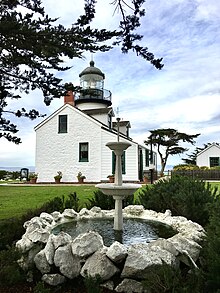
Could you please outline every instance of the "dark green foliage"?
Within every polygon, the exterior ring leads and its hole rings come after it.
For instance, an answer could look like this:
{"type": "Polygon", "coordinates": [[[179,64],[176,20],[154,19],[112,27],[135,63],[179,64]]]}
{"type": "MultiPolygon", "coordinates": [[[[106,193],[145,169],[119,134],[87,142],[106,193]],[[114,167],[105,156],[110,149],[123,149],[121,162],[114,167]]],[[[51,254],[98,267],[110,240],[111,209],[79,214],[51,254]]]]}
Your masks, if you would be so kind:
{"type": "Polygon", "coordinates": [[[84,279],[84,283],[86,290],[87,288],[87,293],[101,293],[100,286],[101,280],[100,276],[97,275],[96,277],[86,276],[84,279]]]}
{"type": "Polygon", "coordinates": [[[207,233],[207,240],[204,247],[203,254],[205,265],[204,269],[207,282],[207,292],[215,292],[220,291],[220,198],[219,195],[216,199],[214,204],[210,210],[210,222],[206,229],[207,233]]]}
{"type": "Polygon", "coordinates": [[[39,211],[41,210],[48,213],[51,213],[55,211],[63,212],[64,208],[64,198],[58,197],[56,197],[51,200],[45,203],[39,210],[39,211]]]}
{"type": "Polygon", "coordinates": [[[217,193],[217,188],[211,188],[210,184],[202,181],[192,179],[188,177],[180,176],[173,176],[169,181],[162,180],[150,187],[146,186],[146,188],[141,190],[139,200],[140,202],[145,208],[154,210],[158,212],[165,212],[166,209],[170,209],[173,215],[183,216],[204,226],[208,223],[209,215],[209,207],[212,203],[217,193]]]}
{"type": "Polygon", "coordinates": [[[99,207],[104,210],[109,210],[114,209],[114,205],[115,205],[113,197],[111,196],[104,195],[100,190],[96,190],[98,191],[94,191],[94,195],[93,198],[89,199],[88,208],[93,208],[91,207],[95,206],[99,207]]]}
{"type": "Polygon", "coordinates": [[[5,179],[5,178],[8,173],[6,170],[0,170],[0,179],[5,179]]]}
{"type": "Polygon", "coordinates": [[[150,293],[184,293],[182,292],[189,293],[199,293],[203,292],[202,289],[202,279],[199,271],[192,270],[190,271],[184,269],[180,270],[180,268],[176,269],[172,268],[168,265],[164,263],[164,266],[157,267],[153,270],[149,271],[146,280],[143,281],[143,286],[148,289],[150,293]]]}
{"type": "Polygon", "coordinates": [[[41,282],[38,282],[34,288],[33,289],[33,293],[49,293],[52,291],[48,288],[46,288],[45,283],[41,282]]]}
{"type": "MultiPolygon", "coordinates": [[[[106,210],[110,210],[115,208],[115,202],[112,196],[105,195],[102,191],[98,190],[94,192],[94,195],[92,199],[89,199],[89,202],[87,206],[88,208],[92,208],[94,206],[100,207],[101,209],[106,210]]],[[[134,196],[133,195],[128,197],[123,200],[123,207],[133,204],[134,200],[134,196]]]]}
{"type": "Polygon", "coordinates": [[[12,245],[15,241],[21,238],[25,231],[23,227],[23,223],[25,222],[25,217],[21,217],[23,218],[14,218],[0,221],[0,252],[3,248],[4,250],[8,245],[12,245]]]}
{"type": "Polygon", "coordinates": [[[96,0],[84,0],[84,14],[78,17],[71,25],[66,27],[61,24],[56,24],[58,18],[53,19],[46,15],[40,0],[26,0],[10,1],[2,0],[0,3],[0,38],[1,42],[0,53],[0,138],[4,138],[17,144],[21,143],[21,139],[15,135],[18,131],[17,126],[8,119],[8,113],[19,117],[27,117],[31,119],[44,116],[34,109],[28,111],[24,108],[13,110],[7,109],[8,99],[18,99],[22,97],[22,92],[27,94],[36,89],[40,89],[43,95],[45,104],[48,106],[53,98],[58,98],[64,95],[68,90],[79,91],[79,87],[68,84],[65,85],[56,73],[60,71],[65,71],[71,68],[63,64],[65,59],[82,58],[85,51],[94,52],[98,51],[103,52],[109,51],[114,46],[121,44],[121,49],[124,54],[133,51],[158,69],[163,68],[162,59],[155,59],[153,54],[149,52],[147,47],[143,47],[138,44],[143,37],[134,31],[140,26],[140,18],[144,16],[146,12],[141,8],[146,0],[137,0],[133,1],[127,6],[125,1],[115,0],[111,4],[116,5],[119,12],[121,12],[122,20],[119,21],[118,30],[109,31],[105,29],[96,29],[91,27],[90,24],[95,18],[95,8],[96,0]],[[22,7],[22,13],[18,11],[20,4],[22,7]],[[131,14],[126,13],[128,6],[131,14]],[[6,118],[2,115],[7,112],[6,118]]]}
{"type": "Polygon", "coordinates": [[[148,145],[154,145],[157,149],[158,154],[159,154],[161,165],[161,172],[160,170],[161,175],[163,175],[167,161],[168,157],[171,155],[181,154],[186,151],[188,150],[180,145],[180,142],[186,142],[192,144],[196,143],[194,139],[198,137],[201,134],[190,135],[183,133],[179,132],[175,129],[168,128],[166,129],[158,129],[152,130],[150,131],[150,135],[144,143],[148,145]]]}
{"type": "Polygon", "coordinates": [[[81,208],[80,209],[79,202],[79,198],[77,196],[76,192],[72,193],[71,192],[68,196],[68,199],[66,199],[64,205],[66,209],[70,208],[76,210],[74,211],[79,212],[81,208]]]}
{"type": "Polygon", "coordinates": [[[5,250],[1,250],[0,253],[0,287],[3,286],[13,285],[19,283],[24,282],[25,278],[25,276],[23,272],[20,268],[17,262],[17,261],[21,256],[19,252],[13,247],[9,247],[5,250]]]}

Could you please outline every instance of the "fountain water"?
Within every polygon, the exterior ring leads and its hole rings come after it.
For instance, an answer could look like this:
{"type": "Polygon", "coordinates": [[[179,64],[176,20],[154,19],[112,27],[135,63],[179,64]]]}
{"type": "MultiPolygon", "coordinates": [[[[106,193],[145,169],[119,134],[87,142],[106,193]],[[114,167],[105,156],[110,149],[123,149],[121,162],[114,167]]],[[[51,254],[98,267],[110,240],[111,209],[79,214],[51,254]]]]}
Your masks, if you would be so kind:
{"type": "MultiPolygon", "coordinates": [[[[132,145],[131,144],[127,142],[120,142],[119,139],[119,126],[118,128],[118,141],[116,142],[110,142],[105,145],[112,150],[113,150],[116,156],[115,177],[115,183],[107,183],[97,184],[96,187],[97,187],[105,194],[113,197],[115,201],[115,207],[114,226],[114,230],[117,231],[122,231],[123,229],[123,222],[122,205],[122,201],[125,197],[133,194],[137,189],[141,187],[141,184],[123,183],[122,178],[122,170],[121,157],[123,153],[124,149],[125,150],[132,145]]],[[[118,126],[120,120],[121,119],[117,118],[118,126]]]]}

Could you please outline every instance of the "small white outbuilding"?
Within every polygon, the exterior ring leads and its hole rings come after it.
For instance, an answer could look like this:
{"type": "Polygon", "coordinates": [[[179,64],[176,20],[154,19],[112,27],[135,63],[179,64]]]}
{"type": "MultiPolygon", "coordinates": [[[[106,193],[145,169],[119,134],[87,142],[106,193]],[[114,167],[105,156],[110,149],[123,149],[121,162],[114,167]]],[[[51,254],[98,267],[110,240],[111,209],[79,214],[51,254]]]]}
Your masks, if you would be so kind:
{"type": "Polygon", "coordinates": [[[197,154],[196,163],[196,165],[200,167],[203,166],[211,167],[220,166],[220,148],[219,144],[215,143],[213,143],[207,147],[197,154]]]}

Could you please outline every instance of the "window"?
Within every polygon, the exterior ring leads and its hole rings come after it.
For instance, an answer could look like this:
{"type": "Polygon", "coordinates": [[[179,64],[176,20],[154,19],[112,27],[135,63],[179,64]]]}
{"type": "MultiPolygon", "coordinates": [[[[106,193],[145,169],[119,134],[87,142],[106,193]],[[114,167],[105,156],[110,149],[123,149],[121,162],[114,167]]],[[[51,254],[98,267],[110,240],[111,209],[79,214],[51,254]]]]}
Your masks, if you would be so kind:
{"type": "Polygon", "coordinates": [[[59,115],[58,128],[58,133],[67,133],[67,115],[59,115]]]}
{"type": "Polygon", "coordinates": [[[88,154],[88,150],[89,146],[88,143],[79,143],[79,161],[82,162],[87,162],[89,161],[88,154]]]}
{"type": "Polygon", "coordinates": [[[149,167],[149,164],[150,152],[147,148],[145,151],[145,166],[148,167],[149,167]]]}
{"type": "Polygon", "coordinates": [[[220,166],[220,159],[219,161],[220,158],[218,157],[210,157],[210,167],[220,166]]]}
{"type": "Polygon", "coordinates": [[[129,127],[126,127],[126,136],[129,137],[129,127]]]}
{"type": "Polygon", "coordinates": [[[112,128],[112,117],[110,113],[108,116],[108,127],[111,128],[112,128]]]}
{"type": "MultiPolygon", "coordinates": [[[[126,171],[125,164],[125,151],[123,151],[123,153],[121,157],[122,169],[122,174],[126,174],[125,169],[126,171]]],[[[116,158],[116,156],[114,152],[112,152],[112,174],[115,174],[116,158]]]]}

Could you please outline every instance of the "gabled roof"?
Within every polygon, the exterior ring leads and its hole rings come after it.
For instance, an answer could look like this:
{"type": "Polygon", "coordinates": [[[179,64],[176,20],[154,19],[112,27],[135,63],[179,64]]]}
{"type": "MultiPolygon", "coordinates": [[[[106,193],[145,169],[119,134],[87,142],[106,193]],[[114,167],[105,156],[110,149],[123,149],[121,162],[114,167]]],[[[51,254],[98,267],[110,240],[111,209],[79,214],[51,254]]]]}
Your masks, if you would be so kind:
{"type": "Polygon", "coordinates": [[[71,105],[67,103],[63,105],[53,113],[47,117],[47,118],[42,121],[37,125],[34,128],[35,132],[38,129],[54,117],[56,116],[66,108],[68,108],[72,110],[72,111],[76,111],[88,119],[90,119],[96,123],[97,124],[102,125],[102,123],[90,116],[85,113],[81,110],[76,107],[71,105]]]}
{"type": "MultiPolygon", "coordinates": [[[[119,122],[119,126],[124,126],[130,128],[131,128],[131,126],[130,121],[122,121],[124,120],[120,121],[119,122]]],[[[112,125],[113,123],[113,127],[117,127],[117,124],[118,122],[113,122],[112,125]]]]}
{"type": "MultiPolygon", "coordinates": [[[[76,111],[82,115],[86,118],[89,119],[98,125],[105,131],[110,132],[115,135],[117,136],[117,132],[116,129],[111,129],[106,125],[95,118],[85,113],[85,110],[81,110],[76,107],[67,103],[63,105],[53,113],[46,118],[37,125],[34,128],[35,131],[41,127],[54,117],[58,115],[60,115],[58,114],[67,107],[73,111],[76,111]]],[[[125,134],[119,133],[119,136],[124,139],[128,140],[128,141],[147,149],[147,147],[143,146],[124,135],[125,134]]],[[[130,122],[128,121],[120,121],[122,122],[130,125],[130,122]]]]}
{"type": "Polygon", "coordinates": [[[197,157],[211,148],[215,146],[215,147],[219,148],[220,151],[220,147],[218,143],[214,143],[213,141],[213,143],[201,151],[197,154],[197,157]]]}

